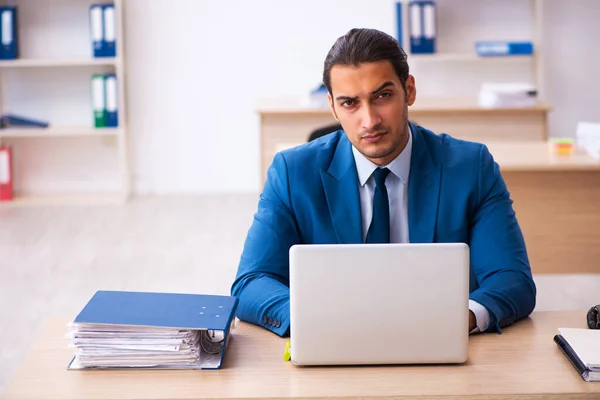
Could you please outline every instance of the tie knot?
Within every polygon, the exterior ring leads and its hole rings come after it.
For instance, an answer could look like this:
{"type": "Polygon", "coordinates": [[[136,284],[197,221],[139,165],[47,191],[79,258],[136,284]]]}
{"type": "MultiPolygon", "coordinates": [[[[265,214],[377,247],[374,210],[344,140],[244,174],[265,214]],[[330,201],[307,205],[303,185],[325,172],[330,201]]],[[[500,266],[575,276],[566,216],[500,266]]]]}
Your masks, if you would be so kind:
{"type": "Polygon", "coordinates": [[[385,181],[390,171],[388,168],[377,168],[373,173],[374,178],[377,186],[381,187],[385,185],[385,181]]]}

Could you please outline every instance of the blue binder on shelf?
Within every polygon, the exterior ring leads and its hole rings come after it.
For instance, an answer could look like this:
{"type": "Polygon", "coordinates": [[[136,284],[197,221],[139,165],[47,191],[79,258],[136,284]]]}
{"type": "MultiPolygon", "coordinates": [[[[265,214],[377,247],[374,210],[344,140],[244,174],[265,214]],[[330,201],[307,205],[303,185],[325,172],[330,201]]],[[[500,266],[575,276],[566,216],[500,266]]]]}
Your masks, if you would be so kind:
{"type": "MultiPolygon", "coordinates": [[[[160,364],[139,366],[131,365],[124,367],[106,366],[82,367],[77,365],[81,352],[73,358],[67,369],[111,369],[132,368],[155,369],[220,369],[230,337],[238,302],[238,297],[216,295],[115,291],[105,291],[101,290],[96,292],[71,324],[85,334],[88,345],[97,348],[101,339],[97,336],[106,333],[109,344],[100,344],[100,347],[110,346],[117,342],[120,334],[131,335],[135,333],[142,335],[164,331],[191,332],[199,334],[198,348],[200,353],[199,358],[186,365],[176,365],[160,364]],[[96,342],[89,345],[90,338],[95,338],[96,342]]],[[[113,350],[117,354],[130,357],[131,353],[118,353],[130,350],[122,348],[123,344],[118,343],[118,348],[113,350]]],[[[144,346],[150,346],[147,342],[144,346]]],[[[158,346],[155,342],[152,346],[158,346]]]]}
{"type": "Polygon", "coordinates": [[[106,74],[104,78],[105,89],[106,113],[106,127],[118,127],[118,96],[117,79],[116,74],[106,74]]]}
{"type": "Polygon", "coordinates": [[[116,21],[115,8],[114,4],[102,5],[103,15],[103,27],[104,37],[103,35],[104,43],[104,57],[116,57],[116,21]]]}
{"type": "Polygon", "coordinates": [[[33,127],[38,128],[47,128],[49,125],[49,123],[45,121],[41,121],[12,114],[4,114],[0,116],[0,128],[29,128],[33,127]]]}
{"type": "Polygon", "coordinates": [[[431,0],[413,0],[409,2],[409,15],[410,51],[414,54],[431,54],[436,52],[437,18],[437,12],[436,3],[431,0]]]}
{"type": "Polygon", "coordinates": [[[396,6],[396,17],[397,35],[397,39],[401,47],[402,45],[403,47],[403,17],[402,10],[403,6],[402,2],[398,1],[395,6],[396,6]]]}
{"type": "Polygon", "coordinates": [[[105,57],[104,27],[103,16],[103,6],[99,4],[94,4],[90,6],[90,37],[92,44],[92,54],[94,58],[105,57]]]}
{"type": "Polygon", "coordinates": [[[18,49],[17,8],[14,6],[7,6],[5,7],[0,7],[0,43],[1,41],[0,59],[7,60],[17,59],[19,54],[18,49]]]}
{"type": "Polygon", "coordinates": [[[532,55],[534,50],[533,43],[529,41],[516,42],[508,41],[476,41],[475,46],[476,54],[483,57],[490,56],[528,55],[532,55]]]}

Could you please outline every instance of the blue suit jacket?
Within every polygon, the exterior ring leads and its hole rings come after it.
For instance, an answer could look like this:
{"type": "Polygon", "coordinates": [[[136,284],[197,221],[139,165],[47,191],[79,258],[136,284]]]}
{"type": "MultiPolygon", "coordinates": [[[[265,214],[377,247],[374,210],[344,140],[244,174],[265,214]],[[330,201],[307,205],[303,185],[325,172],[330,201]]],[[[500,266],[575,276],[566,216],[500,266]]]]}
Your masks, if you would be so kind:
{"type": "MultiPolygon", "coordinates": [[[[536,288],[532,278],[525,243],[512,206],[512,201],[497,165],[484,145],[455,139],[445,134],[437,135],[412,123],[413,143],[409,184],[408,214],[410,243],[461,242],[470,245],[470,298],[486,307],[492,320],[487,331],[500,331],[502,327],[529,315],[535,307],[536,288]]],[[[245,243],[236,278],[231,289],[232,295],[240,297],[237,316],[242,320],[260,325],[282,336],[289,334],[289,248],[295,244],[362,243],[361,214],[357,172],[350,142],[343,131],[338,131],[314,141],[277,154],[270,168],[254,219],[245,243]]]]}

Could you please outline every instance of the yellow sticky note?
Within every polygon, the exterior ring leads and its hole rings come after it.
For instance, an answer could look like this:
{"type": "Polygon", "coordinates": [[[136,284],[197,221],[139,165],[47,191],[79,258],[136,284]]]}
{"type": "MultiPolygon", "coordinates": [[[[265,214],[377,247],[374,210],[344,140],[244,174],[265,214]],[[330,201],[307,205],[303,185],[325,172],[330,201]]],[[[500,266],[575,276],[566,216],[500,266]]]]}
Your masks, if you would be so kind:
{"type": "Polygon", "coordinates": [[[284,360],[286,361],[290,361],[291,357],[291,352],[290,341],[287,341],[286,344],[284,354],[284,360]]]}

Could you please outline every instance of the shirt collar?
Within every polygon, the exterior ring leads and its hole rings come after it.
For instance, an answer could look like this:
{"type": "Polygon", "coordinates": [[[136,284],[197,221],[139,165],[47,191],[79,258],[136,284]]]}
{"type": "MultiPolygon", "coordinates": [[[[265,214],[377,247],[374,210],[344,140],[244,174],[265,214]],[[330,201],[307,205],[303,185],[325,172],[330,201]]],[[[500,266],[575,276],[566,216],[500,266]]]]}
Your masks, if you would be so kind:
{"type": "MultiPolygon", "coordinates": [[[[410,168],[412,148],[412,132],[409,124],[408,130],[409,134],[408,142],[402,152],[393,160],[387,165],[381,167],[386,167],[405,184],[408,184],[410,168]]],[[[379,166],[369,160],[352,145],[352,149],[358,174],[359,182],[361,186],[364,186],[372,174],[379,166]]]]}

